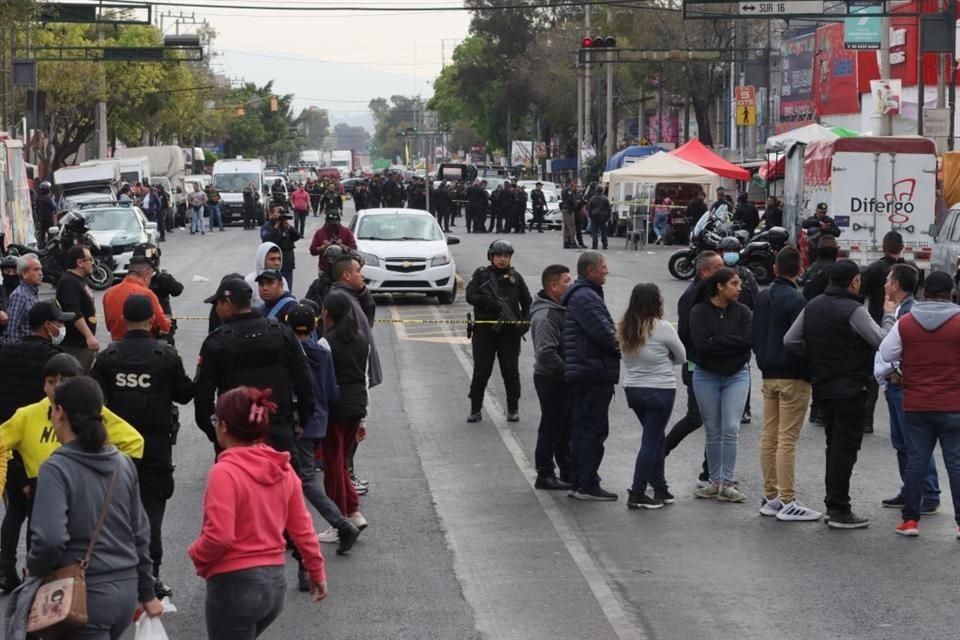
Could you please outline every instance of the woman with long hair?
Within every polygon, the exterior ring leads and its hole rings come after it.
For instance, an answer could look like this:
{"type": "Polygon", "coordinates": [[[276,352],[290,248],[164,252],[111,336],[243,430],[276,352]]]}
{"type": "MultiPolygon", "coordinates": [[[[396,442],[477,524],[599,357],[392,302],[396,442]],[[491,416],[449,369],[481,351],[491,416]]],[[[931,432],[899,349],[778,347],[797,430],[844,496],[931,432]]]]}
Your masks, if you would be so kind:
{"type": "Polygon", "coordinates": [[[93,537],[101,511],[106,507],[106,514],[86,570],[87,624],[60,637],[65,639],[120,638],[131,622],[135,610],[140,602],[149,616],[160,616],[164,608],[156,597],[149,553],[149,524],[140,500],[137,471],[133,461],[108,442],[103,417],[103,395],[97,383],[87,376],[66,379],[56,390],[52,402],[51,417],[56,435],[62,446],[55,450],[40,468],[30,526],[30,548],[26,563],[30,576],[44,577],[56,569],[81,562],[93,537]]]}
{"type": "Polygon", "coordinates": [[[693,307],[690,317],[690,332],[694,353],[692,357],[697,364],[693,377],[693,386],[704,424],[706,436],[706,452],[711,483],[695,492],[701,498],[717,498],[723,501],[743,502],[746,496],[738,490],[734,477],[741,419],[750,387],[749,367],[752,345],[752,316],[749,308],[738,302],[742,284],[737,272],[729,268],[721,268],[703,283],[702,291],[705,298],[693,307]]]}
{"type": "Polygon", "coordinates": [[[337,383],[340,389],[340,398],[331,404],[327,432],[322,442],[325,488],[328,495],[353,524],[362,531],[367,525],[367,521],[359,510],[359,498],[357,490],[352,482],[348,460],[350,452],[354,444],[366,436],[362,423],[367,413],[367,365],[371,344],[360,330],[354,312],[354,305],[346,293],[334,290],[325,298],[321,317],[324,324],[324,336],[322,340],[331,351],[337,383]]]}
{"type": "Polygon", "coordinates": [[[240,386],[220,396],[216,406],[216,438],[223,451],[209,473],[204,499],[203,523],[199,538],[190,545],[188,552],[199,575],[207,580],[206,623],[209,640],[249,639],[260,636],[282,611],[286,587],[284,574],[285,530],[293,541],[309,574],[310,592],[317,603],[327,594],[323,557],[311,517],[306,508],[300,480],[290,463],[290,453],[277,451],[265,443],[270,430],[270,416],[278,407],[270,400],[271,390],[240,386]]]}
{"type": "Polygon", "coordinates": [[[636,285],[632,291],[628,307],[618,327],[623,362],[627,371],[623,384],[629,407],[635,412],[642,426],[641,445],[636,458],[633,484],[628,492],[627,507],[633,509],[641,508],[657,509],[674,501],[674,496],[669,492],[664,469],[665,447],[665,429],[671,415],[676,393],[676,382],[674,367],[686,362],[686,352],[674,327],[663,319],[663,299],[657,285],[650,283],[636,285]],[[652,486],[654,494],[651,498],[647,493],[647,486],[652,486]]]}

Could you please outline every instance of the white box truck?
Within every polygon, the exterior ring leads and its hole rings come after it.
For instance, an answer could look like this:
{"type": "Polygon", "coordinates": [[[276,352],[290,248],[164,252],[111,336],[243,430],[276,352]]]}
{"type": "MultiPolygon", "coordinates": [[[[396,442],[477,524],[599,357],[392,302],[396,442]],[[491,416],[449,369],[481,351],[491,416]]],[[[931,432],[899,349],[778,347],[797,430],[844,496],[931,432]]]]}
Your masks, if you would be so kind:
{"type": "Polygon", "coordinates": [[[173,145],[137,147],[118,148],[115,152],[115,157],[122,160],[130,158],[146,158],[148,162],[148,176],[152,185],[162,184],[167,191],[171,198],[171,206],[177,209],[185,200],[184,186],[185,168],[184,156],[180,147],[173,145]]]}
{"type": "Polygon", "coordinates": [[[243,192],[251,182],[257,191],[259,204],[257,215],[261,225],[268,205],[268,186],[265,190],[264,179],[265,163],[259,159],[246,159],[239,156],[235,159],[219,160],[214,163],[212,178],[214,186],[220,194],[223,208],[224,223],[237,222],[242,222],[244,210],[243,192]]]}
{"type": "Polygon", "coordinates": [[[121,181],[119,165],[111,159],[102,161],[89,161],[79,165],[63,167],[54,172],[54,184],[57,188],[59,209],[65,210],[84,202],[107,202],[116,201],[121,181]]]}
{"type": "Polygon", "coordinates": [[[818,203],[825,203],[841,231],[837,244],[862,266],[882,256],[882,238],[890,230],[901,232],[905,244],[904,259],[915,262],[920,269],[928,270],[932,251],[936,190],[937,157],[934,142],[921,137],[877,137],[866,136],[808,143],[790,150],[787,154],[785,172],[785,224],[794,239],[802,220],[812,215],[818,203]]]}

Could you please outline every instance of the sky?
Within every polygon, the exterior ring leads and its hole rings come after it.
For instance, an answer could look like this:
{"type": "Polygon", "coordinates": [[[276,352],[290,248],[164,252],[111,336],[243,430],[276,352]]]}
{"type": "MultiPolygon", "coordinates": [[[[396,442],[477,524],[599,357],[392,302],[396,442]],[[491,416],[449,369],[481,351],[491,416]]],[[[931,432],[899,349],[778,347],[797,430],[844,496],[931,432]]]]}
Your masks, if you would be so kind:
{"type": "MultiPolygon", "coordinates": [[[[399,94],[429,97],[432,93],[432,82],[442,68],[444,51],[448,62],[455,46],[466,36],[470,18],[467,11],[405,13],[387,10],[373,13],[319,12],[238,11],[214,7],[218,3],[227,3],[232,0],[209,0],[210,9],[182,9],[185,15],[207,20],[217,31],[211,63],[212,69],[232,79],[241,79],[261,85],[273,79],[277,94],[295,94],[294,113],[298,114],[303,107],[316,106],[329,109],[331,126],[339,122],[362,125],[372,130],[372,118],[366,106],[371,99],[399,94]]],[[[348,0],[347,4],[381,7],[451,5],[451,0],[348,0]]],[[[343,5],[344,1],[312,0],[311,5],[343,5]]],[[[164,17],[164,30],[174,34],[173,18],[164,17]]],[[[278,4],[300,4],[307,0],[277,0],[278,4]]],[[[180,13],[181,9],[166,7],[154,11],[180,13]]],[[[189,32],[192,27],[181,25],[181,32],[189,32]]]]}

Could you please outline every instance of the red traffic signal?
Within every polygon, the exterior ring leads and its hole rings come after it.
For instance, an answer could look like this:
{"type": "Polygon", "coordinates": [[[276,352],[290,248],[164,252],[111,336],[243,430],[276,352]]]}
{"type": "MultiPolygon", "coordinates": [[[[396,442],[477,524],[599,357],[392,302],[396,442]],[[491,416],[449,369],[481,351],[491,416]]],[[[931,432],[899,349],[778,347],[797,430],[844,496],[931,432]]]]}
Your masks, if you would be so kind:
{"type": "Polygon", "coordinates": [[[612,48],[616,48],[616,39],[612,36],[599,36],[593,37],[587,36],[581,39],[581,48],[586,49],[612,48]]]}

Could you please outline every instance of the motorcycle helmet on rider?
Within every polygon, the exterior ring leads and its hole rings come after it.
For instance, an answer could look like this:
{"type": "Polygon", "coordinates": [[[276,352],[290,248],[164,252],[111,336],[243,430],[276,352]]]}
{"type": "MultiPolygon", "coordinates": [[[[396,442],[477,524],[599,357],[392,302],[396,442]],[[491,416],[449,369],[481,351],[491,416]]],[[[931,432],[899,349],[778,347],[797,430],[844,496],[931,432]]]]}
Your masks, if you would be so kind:
{"type": "Polygon", "coordinates": [[[736,266],[740,260],[740,253],[742,246],[740,242],[736,237],[729,236],[721,239],[717,249],[721,254],[725,266],[730,267],[736,266]]]}

